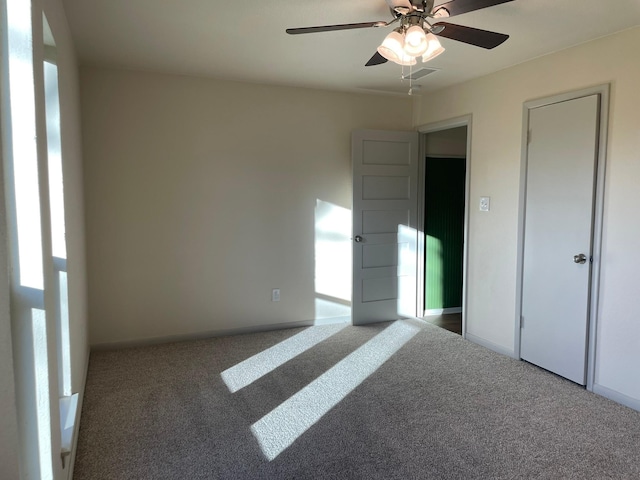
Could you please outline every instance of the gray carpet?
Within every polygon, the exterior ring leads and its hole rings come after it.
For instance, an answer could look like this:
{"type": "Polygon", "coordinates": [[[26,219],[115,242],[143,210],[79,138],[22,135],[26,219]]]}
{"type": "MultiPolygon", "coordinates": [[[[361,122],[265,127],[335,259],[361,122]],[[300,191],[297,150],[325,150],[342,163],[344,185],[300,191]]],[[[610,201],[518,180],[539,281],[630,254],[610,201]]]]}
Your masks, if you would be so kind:
{"type": "MultiPolygon", "coordinates": [[[[91,354],[74,475],[75,480],[119,479],[530,479],[640,479],[640,413],[588,392],[572,383],[526,363],[507,358],[465,341],[460,336],[429,325],[422,325],[403,347],[383,363],[375,355],[390,345],[382,332],[399,322],[363,327],[347,327],[233,393],[223,381],[220,373],[288,339],[291,344],[304,329],[293,329],[91,354]],[[322,407],[324,401],[378,364],[382,364],[270,462],[251,428],[293,396],[310,404],[294,403],[293,416],[322,407]]],[[[273,424],[288,431],[286,415],[273,424]]],[[[333,326],[320,326],[312,333],[324,333],[333,326]]]]}

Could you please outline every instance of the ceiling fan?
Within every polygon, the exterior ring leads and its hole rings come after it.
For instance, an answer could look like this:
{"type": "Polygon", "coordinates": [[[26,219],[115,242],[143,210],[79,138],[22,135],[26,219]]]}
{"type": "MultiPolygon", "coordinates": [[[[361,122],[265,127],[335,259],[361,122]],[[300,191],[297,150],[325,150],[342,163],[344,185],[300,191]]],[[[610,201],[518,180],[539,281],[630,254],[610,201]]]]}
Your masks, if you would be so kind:
{"type": "Polygon", "coordinates": [[[419,56],[425,63],[444,51],[436,36],[447,38],[487,49],[493,49],[508,39],[508,35],[470,27],[453,24],[439,20],[449,17],[509,2],[514,0],[451,0],[436,6],[434,0],[385,0],[390,9],[393,19],[387,22],[383,21],[317,26],[287,29],[286,33],[293,35],[351,29],[386,27],[395,24],[399,25],[384,40],[375,53],[365,65],[370,66],[382,64],[390,60],[401,65],[415,65],[419,56]]]}

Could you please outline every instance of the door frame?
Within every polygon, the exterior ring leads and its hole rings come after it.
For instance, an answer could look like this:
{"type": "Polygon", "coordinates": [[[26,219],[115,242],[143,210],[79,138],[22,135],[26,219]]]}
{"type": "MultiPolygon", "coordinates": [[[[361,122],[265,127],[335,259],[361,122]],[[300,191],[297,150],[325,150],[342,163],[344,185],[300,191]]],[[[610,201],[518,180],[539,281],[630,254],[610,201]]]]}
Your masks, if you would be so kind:
{"type": "Polygon", "coordinates": [[[467,294],[469,218],[470,210],[470,181],[472,114],[466,115],[438,122],[423,125],[418,127],[420,147],[418,169],[418,230],[417,261],[417,301],[416,310],[421,318],[424,313],[424,277],[425,273],[424,269],[425,245],[424,233],[425,227],[425,183],[426,161],[426,140],[428,134],[440,131],[463,127],[467,127],[465,174],[465,198],[463,244],[463,270],[462,275],[463,279],[462,294],[462,337],[466,339],[466,316],[467,294]]]}
{"type": "Polygon", "coordinates": [[[519,201],[518,214],[516,281],[516,303],[514,323],[514,356],[520,360],[521,336],[521,321],[523,286],[524,242],[528,156],[529,121],[529,113],[532,109],[594,95],[599,95],[598,132],[598,143],[596,159],[594,194],[594,208],[592,234],[592,259],[588,305],[587,332],[588,337],[587,348],[587,390],[592,391],[595,381],[595,354],[598,314],[599,292],[604,204],[605,175],[608,129],[610,84],[603,84],[579,90],[528,101],[523,104],[519,201]]]}

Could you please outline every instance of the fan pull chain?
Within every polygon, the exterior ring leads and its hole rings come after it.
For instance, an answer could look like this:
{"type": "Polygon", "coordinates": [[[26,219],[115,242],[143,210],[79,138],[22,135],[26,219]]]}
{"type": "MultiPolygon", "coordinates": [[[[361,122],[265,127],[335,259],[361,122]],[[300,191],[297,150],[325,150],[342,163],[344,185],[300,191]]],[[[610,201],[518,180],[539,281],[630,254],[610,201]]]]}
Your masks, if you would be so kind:
{"type": "Polygon", "coordinates": [[[405,65],[401,65],[401,81],[404,82],[408,77],[409,81],[409,89],[408,94],[411,95],[412,83],[413,78],[412,77],[412,65],[409,65],[409,74],[407,77],[405,74],[405,65]]]}
{"type": "Polygon", "coordinates": [[[411,95],[412,83],[413,78],[412,73],[413,67],[414,66],[410,65],[409,70],[409,92],[411,95]]]}

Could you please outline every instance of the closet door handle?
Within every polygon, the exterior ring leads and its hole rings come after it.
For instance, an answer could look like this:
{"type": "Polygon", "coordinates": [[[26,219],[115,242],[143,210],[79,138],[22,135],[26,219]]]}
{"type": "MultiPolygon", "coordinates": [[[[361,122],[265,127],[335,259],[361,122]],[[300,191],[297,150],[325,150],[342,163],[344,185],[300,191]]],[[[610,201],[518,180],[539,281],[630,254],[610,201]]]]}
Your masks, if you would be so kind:
{"type": "Polygon", "coordinates": [[[587,259],[586,255],[581,253],[581,254],[574,255],[573,259],[575,263],[580,264],[585,264],[587,260],[587,259]]]}

